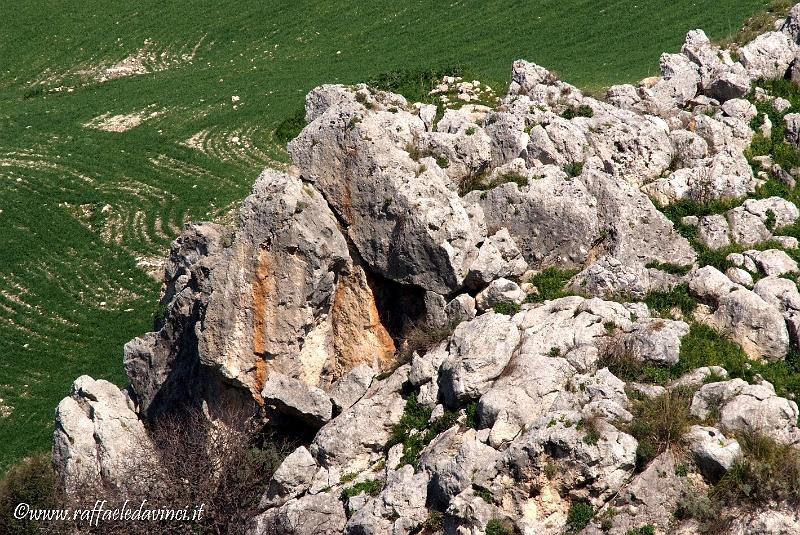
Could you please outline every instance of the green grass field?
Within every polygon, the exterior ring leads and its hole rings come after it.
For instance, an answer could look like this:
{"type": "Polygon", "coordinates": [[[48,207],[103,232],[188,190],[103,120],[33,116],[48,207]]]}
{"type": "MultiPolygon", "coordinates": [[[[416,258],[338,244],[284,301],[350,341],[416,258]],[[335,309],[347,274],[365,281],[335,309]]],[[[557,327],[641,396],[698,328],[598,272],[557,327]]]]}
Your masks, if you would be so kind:
{"type": "Polygon", "coordinates": [[[23,455],[49,448],[54,408],[75,377],[85,373],[124,385],[121,356],[123,342],[150,329],[159,287],[136,262],[163,256],[185,221],[225,217],[247,193],[261,167],[287,161],[284,151],[272,135],[277,125],[300,109],[305,92],[322,82],[359,82],[396,69],[418,70],[458,63],[503,93],[513,59],[525,58],[553,69],[569,82],[592,89],[657,74],[660,52],[678,49],[687,30],[702,26],[715,39],[731,33],[766,3],[751,0],[603,2],[602,9],[589,0],[409,2],[259,2],[246,0],[236,3],[185,1],[166,8],[154,0],[90,2],[43,1],[5,2],[0,6],[0,230],[0,473],[23,455]],[[102,81],[104,70],[131,56],[142,74],[102,81]]]}

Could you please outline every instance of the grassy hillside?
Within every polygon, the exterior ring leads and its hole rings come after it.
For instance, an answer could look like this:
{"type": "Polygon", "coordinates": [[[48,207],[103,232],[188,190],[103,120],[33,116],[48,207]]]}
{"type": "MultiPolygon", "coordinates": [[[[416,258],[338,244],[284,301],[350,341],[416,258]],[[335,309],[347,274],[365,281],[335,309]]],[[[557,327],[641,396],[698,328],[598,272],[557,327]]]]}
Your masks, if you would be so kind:
{"type": "Polygon", "coordinates": [[[286,161],[284,152],[272,136],[277,125],[297,112],[308,89],[324,82],[358,82],[398,68],[413,70],[460,63],[489,83],[506,84],[512,60],[523,57],[551,68],[573,83],[592,89],[657,73],[659,53],[678,48],[687,30],[702,26],[713,38],[729,34],[765,3],[751,0],[602,2],[584,0],[405,2],[340,0],[336,2],[173,2],[169,8],[154,0],[90,2],[2,0],[0,32],[0,423],[0,471],[24,454],[48,448],[54,407],[76,376],[86,373],[124,384],[120,349],[126,340],[149,329],[159,287],[136,263],[161,256],[186,220],[223,217],[245,196],[261,167],[286,161]],[[125,69],[137,75],[113,78],[125,69]]]}

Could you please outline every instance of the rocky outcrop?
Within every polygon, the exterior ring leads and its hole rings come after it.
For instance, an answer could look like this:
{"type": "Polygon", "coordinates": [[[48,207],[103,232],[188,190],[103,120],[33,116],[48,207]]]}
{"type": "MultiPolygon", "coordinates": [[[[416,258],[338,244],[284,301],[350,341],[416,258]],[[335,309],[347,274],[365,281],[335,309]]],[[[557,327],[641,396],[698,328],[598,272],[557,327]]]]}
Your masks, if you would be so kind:
{"type": "MultiPolygon", "coordinates": [[[[629,533],[649,524],[666,534],[698,531],[696,520],[681,522],[673,515],[684,497],[719,481],[748,451],[742,433],[755,433],[800,449],[797,406],[778,380],[773,387],[744,363],[722,368],[712,350],[704,364],[697,322],[708,324],[741,346],[764,369],[777,369],[800,338],[800,291],[793,233],[800,211],[791,201],[755,190],[770,176],[791,188],[797,171],[780,169],[769,157],[745,158],[764,102],[785,113],[793,104],[750,89],[762,77],[783,77],[797,70],[798,9],[781,28],[742,45],[737,60],[698,30],[690,31],[680,52],[661,55],[661,77],[611,88],[605,100],[590,97],[539,65],[515,61],[507,94],[498,99],[478,82],[448,77],[427,96],[445,109],[366,86],[324,85],[306,95],[306,126],[287,148],[293,164],[285,171],[264,170],[242,205],[236,230],[205,222],[188,225],[171,246],[155,328],[124,347],[124,365],[131,384],[126,390],[83,375],[57,409],[53,457],[63,487],[70,492],[97,485],[120,489],[142,484],[135,471],[159,459],[151,426],[160,416],[190,408],[213,423],[213,433],[229,433],[226,406],[245,409],[255,430],[292,436],[290,453],[263,480],[263,494],[245,529],[252,535],[484,533],[501,525],[514,532],[557,535],[567,531],[571,509],[591,507],[598,516],[582,533],[629,533]],[[664,411],[679,410],[685,424],[651,440],[642,407],[663,402],[664,411]],[[721,200],[679,220],[683,206],[721,200]],[[685,449],[679,459],[673,446],[680,440],[685,449]],[[736,250],[723,260],[718,250],[736,250]]],[[[747,532],[789,529],[797,519],[776,509],[741,516],[730,529],[747,532]]],[[[796,119],[788,115],[787,142],[797,142],[796,119]]]]}

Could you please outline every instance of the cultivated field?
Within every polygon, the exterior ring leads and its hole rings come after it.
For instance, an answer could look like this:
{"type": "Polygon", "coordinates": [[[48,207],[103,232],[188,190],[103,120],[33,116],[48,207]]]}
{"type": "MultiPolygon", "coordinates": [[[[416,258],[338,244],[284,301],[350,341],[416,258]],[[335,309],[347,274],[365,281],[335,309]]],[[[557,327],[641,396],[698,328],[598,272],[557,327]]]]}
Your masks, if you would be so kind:
{"type": "Polygon", "coordinates": [[[245,195],[259,170],[266,165],[283,165],[286,159],[276,128],[298,114],[304,94],[318,83],[375,80],[383,73],[398,70],[418,71],[458,65],[503,92],[512,60],[522,57],[554,69],[570,82],[591,89],[657,74],[659,53],[678,49],[687,30],[702,26],[713,39],[732,33],[765,2],[732,0],[714,2],[638,0],[634,2],[545,1],[363,2],[174,2],[167,8],[158,2],[31,2],[3,2],[0,44],[0,472],[23,455],[49,447],[54,407],[77,375],[86,374],[124,384],[121,362],[122,343],[150,329],[160,287],[146,272],[188,219],[226,219],[245,195]]]}

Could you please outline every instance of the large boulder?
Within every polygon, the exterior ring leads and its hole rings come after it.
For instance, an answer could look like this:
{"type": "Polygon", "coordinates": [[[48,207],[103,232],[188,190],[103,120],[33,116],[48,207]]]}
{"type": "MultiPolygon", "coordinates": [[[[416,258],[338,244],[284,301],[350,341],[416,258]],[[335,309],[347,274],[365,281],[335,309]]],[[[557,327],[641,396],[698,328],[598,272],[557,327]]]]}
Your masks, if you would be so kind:
{"type": "Polygon", "coordinates": [[[784,77],[794,59],[797,52],[797,46],[793,39],[782,32],[769,32],[759,36],[742,48],[740,54],[741,62],[751,80],[764,79],[779,79],[784,77]]]}
{"type": "MultiPolygon", "coordinates": [[[[347,234],[364,260],[372,269],[393,280],[446,294],[461,286],[484,235],[480,221],[474,221],[460,201],[448,175],[430,158],[428,164],[417,161],[425,148],[421,143],[426,134],[422,120],[399,105],[388,111],[384,101],[395,99],[390,94],[378,93],[357,99],[355,90],[342,86],[338,90],[353,95],[344,104],[330,107],[306,127],[288,146],[289,153],[305,179],[312,181],[344,224],[347,234]]],[[[490,158],[489,139],[477,129],[475,135],[485,136],[490,158]]],[[[468,128],[456,136],[470,137],[468,128]]]]}
{"type": "Polygon", "coordinates": [[[71,395],[63,399],[57,407],[55,419],[56,425],[53,437],[53,462],[61,486],[70,495],[95,487],[106,486],[120,490],[145,488],[157,483],[155,478],[157,474],[155,448],[145,430],[144,425],[134,410],[135,406],[128,393],[105,380],[97,380],[85,375],[75,380],[72,386],[71,395]]]}

